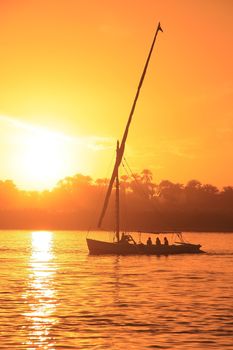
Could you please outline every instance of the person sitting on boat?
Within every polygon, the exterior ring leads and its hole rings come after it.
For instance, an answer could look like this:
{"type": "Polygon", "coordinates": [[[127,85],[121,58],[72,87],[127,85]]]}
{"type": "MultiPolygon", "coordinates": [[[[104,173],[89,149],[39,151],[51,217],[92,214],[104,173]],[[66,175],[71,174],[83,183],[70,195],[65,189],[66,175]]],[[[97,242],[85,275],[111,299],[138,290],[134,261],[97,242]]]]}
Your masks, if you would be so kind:
{"type": "Polygon", "coordinates": [[[161,242],[158,236],[156,239],[156,245],[161,245],[161,242]]]}
{"type": "Polygon", "coordinates": [[[128,234],[125,234],[123,231],[122,234],[120,242],[123,243],[128,243],[133,242],[135,245],[136,243],[132,236],[128,234]]]}
{"type": "Polygon", "coordinates": [[[167,237],[165,235],[164,240],[164,245],[169,245],[169,243],[167,237]]]}
{"type": "Polygon", "coordinates": [[[122,235],[120,241],[120,242],[124,243],[128,243],[128,235],[127,235],[123,232],[122,231],[122,235]]]}
{"type": "Polygon", "coordinates": [[[150,246],[152,246],[152,241],[150,236],[147,240],[147,244],[148,248],[150,246]]]}

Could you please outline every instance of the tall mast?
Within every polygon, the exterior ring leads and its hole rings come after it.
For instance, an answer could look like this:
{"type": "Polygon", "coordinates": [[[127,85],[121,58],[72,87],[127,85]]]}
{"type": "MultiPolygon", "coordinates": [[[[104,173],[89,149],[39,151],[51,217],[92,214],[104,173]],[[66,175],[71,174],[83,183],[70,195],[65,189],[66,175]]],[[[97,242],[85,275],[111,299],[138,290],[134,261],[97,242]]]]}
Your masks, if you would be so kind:
{"type": "Polygon", "coordinates": [[[131,109],[128,119],[127,123],[122,139],[118,152],[117,158],[115,164],[113,171],[112,176],[110,180],[104,203],[97,227],[101,227],[102,221],[104,217],[108,204],[114,182],[118,173],[118,169],[121,163],[121,162],[124,152],[125,145],[128,134],[129,129],[136,105],[140,92],[146,73],[147,69],[150,59],[158,33],[159,31],[163,31],[159,22],[153,39],[153,40],[147,59],[141,76],[137,90],[131,109]]]}
{"type": "MultiPolygon", "coordinates": [[[[117,167],[116,178],[116,234],[117,242],[119,242],[120,238],[120,202],[119,185],[119,174],[118,169],[117,167]]],[[[118,158],[119,148],[119,141],[117,141],[116,158],[116,159],[118,158]]]]}

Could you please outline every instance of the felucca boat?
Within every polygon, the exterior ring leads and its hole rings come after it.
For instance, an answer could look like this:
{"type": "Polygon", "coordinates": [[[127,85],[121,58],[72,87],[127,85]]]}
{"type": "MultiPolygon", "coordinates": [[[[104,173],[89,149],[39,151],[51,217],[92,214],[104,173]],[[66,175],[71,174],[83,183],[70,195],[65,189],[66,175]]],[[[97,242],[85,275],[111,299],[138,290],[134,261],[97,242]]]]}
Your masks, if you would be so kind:
{"type": "MultiPolygon", "coordinates": [[[[131,235],[125,232],[120,232],[120,216],[119,185],[119,180],[118,171],[121,164],[129,129],[136,105],[143,82],[158,33],[163,31],[159,22],[157,27],[149,53],[142,74],[128,119],[121,143],[117,142],[116,159],[112,174],[107,191],[104,202],[101,214],[99,219],[98,226],[100,228],[107,209],[110,197],[114,183],[115,183],[116,193],[116,228],[114,237],[112,242],[108,242],[89,238],[86,239],[90,254],[101,255],[105,254],[128,255],[136,254],[143,255],[157,255],[184,254],[198,254],[203,252],[200,244],[194,244],[185,242],[182,236],[182,232],[175,232],[180,240],[170,245],[167,243],[162,245],[159,239],[157,239],[157,244],[152,244],[152,240],[149,240],[146,245],[140,242],[138,244],[131,235]]],[[[163,232],[150,232],[150,234],[157,234],[163,232]]]]}

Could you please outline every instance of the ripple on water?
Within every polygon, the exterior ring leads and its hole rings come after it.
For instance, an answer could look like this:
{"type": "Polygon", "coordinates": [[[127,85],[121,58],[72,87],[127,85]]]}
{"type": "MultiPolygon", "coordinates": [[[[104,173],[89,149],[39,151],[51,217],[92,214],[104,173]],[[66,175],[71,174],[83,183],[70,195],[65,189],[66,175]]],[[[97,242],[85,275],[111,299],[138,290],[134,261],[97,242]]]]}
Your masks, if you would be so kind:
{"type": "MultiPolygon", "coordinates": [[[[194,257],[190,256],[158,258],[154,257],[93,257],[88,256],[84,236],[73,232],[44,233],[43,241],[38,233],[25,232],[17,233],[10,231],[1,236],[3,249],[0,249],[0,304],[0,349],[33,349],[37,348],[50,349],[112,349],[116,350],[163,349],[185,350],[190,349],[232,349],[233,320],[232,302],[233,298],[232,267],[231,263],[233,252],[229,250],[233,235],[225,236],[226,242],[221,241],[221,252],[214,247],[215,253],[194,257]]],[[[198,236],[200,240],[204,240],[203,236],[198,236]]]]}

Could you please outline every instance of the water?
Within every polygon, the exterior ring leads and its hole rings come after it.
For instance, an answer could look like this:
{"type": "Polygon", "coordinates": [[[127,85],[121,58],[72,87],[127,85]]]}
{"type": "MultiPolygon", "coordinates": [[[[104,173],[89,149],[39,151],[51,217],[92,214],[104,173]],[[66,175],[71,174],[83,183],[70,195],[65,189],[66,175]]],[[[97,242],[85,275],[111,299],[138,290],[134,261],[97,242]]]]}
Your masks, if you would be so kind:
{"type": "Polygon", "coordinates": [[[186,234],[187,238],[197,243],[201,243],[208,254],[161,257],[149,256],[107,256],[97,257],[88,255],[85,240],[86,234],[79,232],[40,232],[18,231],[0,231],[0,349],[125,349],[129,350],[134,349],[233,349],[233,234],[186,234]]]}

